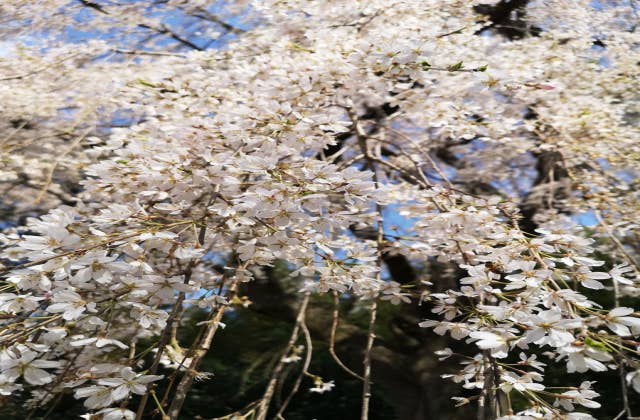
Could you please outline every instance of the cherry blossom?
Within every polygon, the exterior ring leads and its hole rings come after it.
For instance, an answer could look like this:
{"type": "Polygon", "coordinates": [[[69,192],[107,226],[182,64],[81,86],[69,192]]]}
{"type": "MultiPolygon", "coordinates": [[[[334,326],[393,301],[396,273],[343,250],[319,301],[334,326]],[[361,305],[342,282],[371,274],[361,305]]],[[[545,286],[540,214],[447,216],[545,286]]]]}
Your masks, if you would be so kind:
{"type": "Polygon", "coordinates": [[[446,347],[436,358],[460,361],[459,370],[444,375],[476,396],[453,397],[460,404],[478,403],[479,419],[586,419],[592,416],[575,410],[599,409],[597,373],[617,369],[623,391],[640,391],[638,348],[640,317],[628,299],[637,298],[640,146],[637,118],[637,12],[631,4],[564,0],[517,2],[479,1],[309,1],[291,0],[127,2],[48,0],[33,2],[6,0],[0,7],[5,24],[0,29],[0,85],[2,118],[0,193],[10,221],[0,224],[0,393],[6,398],[28,398],[31,406],[48,406],[55,397],[71,391],[90,413],[106,419],[134,419],[148,412],[156,381],[173,391],[153,408],[172,420],[178,417],[195,379],[209,376],[200,370],[205,354],[215,351],[215,336],[226,324],[225,314],[251,302],[243,294],[281,263],[301,304],[287,349],[283,349],[255,413],[259,420],[271,413],[274,390],[286,388],[281,363],[301,370],[300,381],[314,381],[309,392],[326,393],[336,385],[308,372],[312,339],[305,323],[310,296],[329,294],[352,297],[369,318],[363,368],[362,419],[369,417],[378,305],[388,301],[400,312],[419,302],[427,319],[413,318],[419,326],[459,341],[465,355],[446,347]],[[580,386],[561,376],[559,388],[547,388],[545,375],[557,367],[589,376],[580,386]],[[190,308],[204,313],[195,342],[186,345],[178,332],[191,321],[190,308]],[[64,35],[81,24],[108,38],[70,42],[64,35]],[[493,7],[506,7],[522,27],[493,22],[493,7]],[[394,258],[414,270],[416,279],[394,268],[394,258]],[[516,414],[508,397],[517,393],[522,410],[516,414]],[[175,373],[166,377],[157,374],[160,366],[175,373]],[[208,48],[201,40],[217,41],[217,48],[208,48]],[[192,39],[183,32],[190,28],[200,35],[192,39]]]}
{"type": "Polygon", "coordinates": [[[135,373],[130,367],[123,367],[119,373],[120,377],[109,378],[105,378],[97,380],[98,385],[107,386],[111,388],[111,398],[115,401],[119,401],[129,396],[131,393],[140,395],[146,393],[146,384],[163,378],[162,376],[154,375],[143,375],[135,373]]]}
{"type": "Polygon", "coordinates": [[[634,313],[633,308],[619,307],[611,310],[607,315],[607,327],[620,336],[625,336],[636,335],[640,333],[640,318],[628,316],[634,313]]]}
{"type": "Polygon", "coordinates": [[[0,354],[0,373],[7,382],[14,382],[18,377],[22,376],[27,383],[33,385],[43,385],[52,381],[55,376],[44,369],[58,368],[62,366],[62,362],[54,360],[48,360],[40,358],[38,353],[22,345],[19,345],[14,348],[5,350],[0,354]]]}

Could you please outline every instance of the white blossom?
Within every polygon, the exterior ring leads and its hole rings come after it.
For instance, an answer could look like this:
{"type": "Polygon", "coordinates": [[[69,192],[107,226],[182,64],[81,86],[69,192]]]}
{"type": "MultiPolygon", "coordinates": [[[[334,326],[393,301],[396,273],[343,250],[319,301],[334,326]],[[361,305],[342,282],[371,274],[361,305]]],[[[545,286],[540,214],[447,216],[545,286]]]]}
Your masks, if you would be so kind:
{"type": "Polygon", "coordinates": [[[610,310],[606,317],[607,321],[606,325],[616,334],[622,336],[626,336],[635,335],[640,333],[640,318],[636,317],[628,316],[634,313],[633,308],[621,307],[610,310]]]}
{"type": "Polygon", "coordinates": [[[113,401],[119,401],[129,396],[131,393],[141,395],[147,391],[147,384],[151,382],[159,380],[163,378],[163,376],[155,375],[146,375],[138,374],[129,367],[123,367],[119,373],[120,377],[98,379],[96,384],[110,387],[113,401]]]}
{"type": "Polygon", "coordinates": [[[54,293],[52,300],[54,303],[47,308],[48,311],[54,313],[62,313],[63,318],[67,320],[74,320],[81,316],[86,310],[93,312],[95,309],[95,303],[85,301],[82,296],[75,292],[70,290],[62,290],[54,293]]]}
{"type": "Polygon", "coordinates": [[[13,381],[22,376],[27,383],[33,385],[43,385],[52,382],[54,376],[44,369],[57,368],[62,365],[61,361],[40,359],[38,353],[22,345],[19,345],[13,349],[8,349],[0,353],[0,375],[8,381],[13,381]]]}
{"type": "Polygon", "coordinates": [[[332,390],[335,386],[334,381],[332,381],[324,382],[320,380],[315,382],[315,386],[309,389],[309,391],[315,393],[319,393],[321,394],[332,390]]]}
{"type": "Polygon", "coordinates": [[[507,357],[510,345],[509,344],[511,337],[497,334],[486,331],[473,331],[468,335],[473,339],[477,340],[475,343],[479,348],[491,350],[492,357],[503,358],[507,357]]]}

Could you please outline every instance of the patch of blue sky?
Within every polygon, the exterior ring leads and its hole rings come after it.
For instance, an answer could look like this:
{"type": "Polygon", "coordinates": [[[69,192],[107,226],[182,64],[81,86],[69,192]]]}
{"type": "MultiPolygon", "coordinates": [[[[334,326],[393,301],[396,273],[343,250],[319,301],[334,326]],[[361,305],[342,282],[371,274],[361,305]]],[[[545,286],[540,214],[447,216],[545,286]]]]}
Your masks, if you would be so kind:
{"type": "Polygon", "coordinates": [[[383,220],[384,218],[383,227],[384,233],[388,235],[396,235],[407,236],[412,234],[414,223],[420,219],[417,217],[408,217],[401,215],[399,209],[402,204],[399,203],[395,204],[389,204],[383,208],[383,220]]]}
{"type": "Polygon", "coordinates": [[[224,266],[227,259],[227,255],[223,256],[220,252],[208,251],[202,258],[203,261],[205,261],[218,265],[224,266]]]}
{"type": "MultiPolygon", "coordinates": [[[[230,15],[225,15],[225,22],[241,30],[247,31],[254,27],[259,23],[254,19],[248,19],[249,15],[249,8],[247,7],[246,9],[238,13],[230,15]]],[[[216,5],[220,5],[225,2],[218,2],[211,7],[210,10],[213,13],[224,13],[224,9],[222,7],[215,7],[216,5]]]]}
{"type": "Polygon", "coordinates": [[[615,177],[621,180],[626,183],[631,184],[638,180],[640,176],[637,171],[629,170],[622,169],[620,170],[614,171],[614,173],[615,177]]]}
{"type": "MultiPolygon", "coordinates": [[[[167,34],[156,33],[152,30],[141,27],[133,31],[124,30],[118,23],[117,19],[113,18],[113,28],[100,30],[92,26],[92,20],[101,13],[90,7],[68,9],[74,12],[72,17],[76,24],[67,26],[59,33],[55,34],[44,30],[34,31],[15,40],[25,45],[34,46],[42,46],[44,50],[50,46],[44,40],[51,40],[74,44],[81,44],[93,40],[102,40],[108,42],[116,48],[136,46],[140,50],[155,50],[165,48],[189,48],[167,34]],[[146,42],[152,38],[154,42],[146,42]]],[[[169,8],[165,4],[156,2],[146,8],[145,13],[148,17],[157,20],[183,38],[203,49],[221,48],[237,36],[211,21],[187,14],[176,8],[169,8]],[[221,36],[217,38],[206,36],[209,28],[220,29],[221,36]]],[[[230,14],[224,11],[225,1],[219,1],[209,7],[207,11],[219,17],[222,21],[242,30],[248,30],[257,23],[244,19],[247,13],[242,11],[238,14],[230,14]]],[[[28,26],[28,21],[11,22],[23,26],[28,26]]],[[[118,59],[111,55],[106,55],[98,59],[118,59]]],[[[137,0],[124,0],[120,3],[137,3],[137,0]]],[[[10,49],[0,47],[0,56],[10,49]]]]}
{"type": "Polygon", "coordinates": [[[60,108],[57,109],[59,114],[58,115],[59,119],[63,121],[69,121],[69,122],[73,121],[77,114],[77,105],[74,104],[66,107],[60,108]]]}
{"type": "MultiPolygon", "coordinates": [[[[211,290],[205,289],[199,289],[199,290],[185,294],[185,300],[198,300],[203,298],[213,293],[211,290]]],[[[185,307],[190,307],[194,306],[193,304],[188,302],[184,302],[183,305],[185,307]]]]}
{"type": "Polygon", "coordinates": [[[12,221],[4,220],[6,221],[0,221],[0,231],[12,227],[16,226],[16,223],[12,221]]]}
{"type": "Polygon", "coordinates": [[[585,227],[592,227],[597,225],[598,221],[594,212],[594,211],[590,210],[588,211],[582,212],[572,215],[572,219],[577,223],[585,227]]]}
{"type": "Polygon", "coordinates": [[[604,9],[605,5],[604,5],[603,1],[599,0],[592,0],[589,5],[596,10],[600,11],[604,9]]]}

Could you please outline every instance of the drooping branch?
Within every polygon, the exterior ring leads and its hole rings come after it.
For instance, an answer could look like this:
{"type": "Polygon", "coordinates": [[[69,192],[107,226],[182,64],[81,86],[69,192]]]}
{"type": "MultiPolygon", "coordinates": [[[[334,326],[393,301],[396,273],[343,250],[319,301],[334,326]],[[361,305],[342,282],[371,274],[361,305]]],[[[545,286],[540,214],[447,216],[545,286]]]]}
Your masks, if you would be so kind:
{"type": "Polygon", "coordinates": [[[285,359],[289,354],[294,346],[298,338],[300,329],[304,321],[310,297],[310,293],[306,293],[300,305],[295,324],[288,342],[283,352],[271,373],[268,383],[257,410],[257,420],[266,420],[277,382],[280,380],[281,373],[285,365],[285,359]]]}
{"type": "MultiPolygon", "coordinates": [[[[192,385],[194,380],[198,374],[198,370],[210,348],[214,337],[220,325],[222,318],[229,306],[222,304],[216,310],[212,310],[209,317],[206,321],[204,333],[197,345],[193,356],[189,364],[185,373],[176,387],[175,393],[167,412],[167,414],[170,420],[177,420],[185,400],[192,385]]],[[[228,302],[232,300],[237,290],[237,281],[233,280],[228,285],[226,296],[228,302]]]]}
{"type": "Polygon", "coordinates": [[[300,329],[302,330],[305,341],[306,348],[305,351],[305,358],[300,372],[296,379],[292,388],[287,397],[279,408],[276,414],[276,418],[280,420],[284,420],[283,414],[295,395],[298,391],[304,376],[314,377],[308,372],[313,352],[313,345],[310,332],[306,322],[306,316],[304,315],[300,318],[300,329]]]}
{"type": "Polygon", "coordinates": [[[333,293],[334,297],[334,308],[332,318],[332,325],[330,333],[329,342],[329,352],[332,357],[337,364],[346,372],[350,375],[360,380],[364,380],[364,378],[356,373],[345,365],[336,353],[335,348],[336,331],[337,331],[339,316],[339,299],[338,292],[334,291],[333,293]]]}

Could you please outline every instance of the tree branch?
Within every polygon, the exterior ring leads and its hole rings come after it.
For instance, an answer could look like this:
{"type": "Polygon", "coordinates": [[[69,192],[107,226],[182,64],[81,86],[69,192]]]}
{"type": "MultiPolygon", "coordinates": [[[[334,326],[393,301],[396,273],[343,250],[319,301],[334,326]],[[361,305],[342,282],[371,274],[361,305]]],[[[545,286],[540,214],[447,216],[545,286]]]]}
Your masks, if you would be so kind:
{"type": "Polygon", "coordinates": [[[304,321],[310,297],[310,293],[307,292],[304,297],[299,309],[295,325],[293,329],[289,340],[285,349],[272,372],[266,389],[258,407],[258,412],[255,420],[266,420],[269,408],[275,389],[278,380],[285,364],[284,359],[287,356],[297,340],[301,326],[304,321]]]}
{"type": "Polygon", "coordinates": [[[152,30],[158,33],[170,36],[173,39],[186,46],[198,51],[202,51],[205,49],[178,34],[174,31],[166,26],[157,27],[146,24],[139,24],[138,27],[146,29],[152,30]]]}

